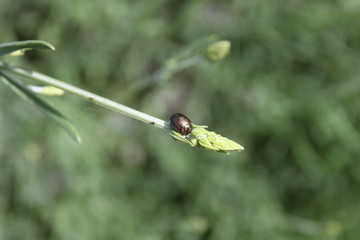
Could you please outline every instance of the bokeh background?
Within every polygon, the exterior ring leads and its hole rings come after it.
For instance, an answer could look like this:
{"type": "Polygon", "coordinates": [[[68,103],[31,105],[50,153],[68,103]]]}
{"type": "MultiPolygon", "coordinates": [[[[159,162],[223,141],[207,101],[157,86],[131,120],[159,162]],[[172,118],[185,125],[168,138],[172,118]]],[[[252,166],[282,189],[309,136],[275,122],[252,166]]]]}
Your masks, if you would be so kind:
{"type": "Polygon", "coordinates": [[[211,129],[242,144],[247,150],[229,155],[193,148],[172,140],[166,132],[87,102],[69,94],[47,99],[73,121],[83,139],[82,145],[74,143],[64,131],[31,106],[24,102],[4,85],[0,83],[0,240],[34,239],[75,240],[82,239],[203,240],[226,239],[359,239],[360,233],[360,134],[359,130],[360,110],[360,2],[356,0],[290,0],[269,0],[265,1],[237,0],[220,1],[206,0],[167,1],[163,0],[133,1],[119,0],[95,1],[0,0],[0,42],[33,39],[46,40],[56,46],[56,51],[32,51],[22,58],[7,57],[2,59],[46,74],[163,119],[177,112],[185,113],[195,123],[209,125],[211,129]],[[174,75],[166,84],[151,83],[144,87],[138,88],[183,47],[209,34],[216,34],[232,42],[232,54],[221,62],[200,64],[174,75]]]}

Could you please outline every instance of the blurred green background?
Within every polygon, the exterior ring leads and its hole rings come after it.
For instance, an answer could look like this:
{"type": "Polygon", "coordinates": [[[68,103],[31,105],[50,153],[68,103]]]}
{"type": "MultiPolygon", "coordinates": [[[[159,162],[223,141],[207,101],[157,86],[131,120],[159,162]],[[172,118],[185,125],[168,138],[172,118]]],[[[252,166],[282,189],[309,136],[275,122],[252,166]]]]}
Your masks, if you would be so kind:
{"type": "Polygon", "coordinates": [[[242,144],[246,151],[229,155],[193,148],[172,140],[166,132],[84,101],[70,94],[47,99],[73,121],[83,139],[83,144],[75,144],[64,131],[31,106],[24,102],[4,85],[0,84],[0,240],[37,239],[71,240],[112,239],[173,240],[212,239],[360,239],[360,205],[359,123],[360,117],[360,2],[356,0],[339,1],[321,0],[271,0],[263,1],[241,0],[216,1],[206,0],[169,1],[161,0],[135,1],[118,0],[94,1],[0,0],[0,42],[33,39],[46,40],[56,46],[56,51],[32,51],[22,58],[7,57],[2,60],[38,71],[163,119],[168,119],[173,113],[182,112],[196,123],[209,125],[211,129],[242,144]],[[135,87],[148,80],[170,58],[186,45],[214,33],[232,42],[232,54],[219,63],[203,63],[177,74],[166,84],[151,84],[145,88],[135,87]]]}

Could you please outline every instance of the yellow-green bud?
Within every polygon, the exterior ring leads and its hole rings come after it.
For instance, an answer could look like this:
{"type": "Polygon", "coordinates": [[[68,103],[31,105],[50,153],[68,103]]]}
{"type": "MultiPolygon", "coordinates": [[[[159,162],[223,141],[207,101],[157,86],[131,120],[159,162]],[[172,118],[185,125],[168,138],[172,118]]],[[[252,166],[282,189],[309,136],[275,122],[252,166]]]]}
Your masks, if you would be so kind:
{"type": "Polygon", "coordinates": [[[42,90],[42,94],[50,96],[60,96],[64,94],[64,91],[61,89],[51,86],[44,86],[42,90]]]}
{"type": "Polygon", "coordinates": [[[17,56],[22,56],[26,53],[24,52],[28,49],[19,49],[21,50],[17,50],[10,53],[10,56],[19,57],[17,56]]]}
{"type": "Polygon", "coordinates": [[[219,61],[226,57],[230,52],[231,45],[230,41],[224,40],[213,43],[209,46],[206,51],[205,56],[208,60],[212,62],[219,61]]]}
{"type": "Polygon", "coordinates": [[[32,91],[39,94],[50,96],[60,96],[64,94],[64,91],[61,89],[51,86],[41,86],[43,87],[38,86],[34,86],[28,85],[28,88],[32,91]]]}
{"type": "Polygon", "coordinates": [[[169,133],[175,140],[180,141],[189,145],[193,147],[197,146],[198,147],[202,147],[211,150],[228,154],[229,151],[240,151],[245,149],[242,146],[231,140],[222,136],[211,131],[206,130],[207,126],[201,126],[193,124],[193,128],[190,135],[184,136],[179,133],[175,131],[170,129],[169,133]]]}

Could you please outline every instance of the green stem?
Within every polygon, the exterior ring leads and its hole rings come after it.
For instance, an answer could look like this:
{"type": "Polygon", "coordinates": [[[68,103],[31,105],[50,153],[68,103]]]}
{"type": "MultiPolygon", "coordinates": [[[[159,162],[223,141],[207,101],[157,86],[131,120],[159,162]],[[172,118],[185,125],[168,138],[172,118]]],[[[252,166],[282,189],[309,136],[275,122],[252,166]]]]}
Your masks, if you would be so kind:
{"type": "Polygon", "coordinates": [[[205,61],[204,57],[200,55],[195,55],[195,56],[188,58],[178,62],[178,60],[174,59],[170,59],[166,65],[155,73],[153,77],[154,80],[159,83],[164,83],[170,79],[172,75],[183,70],[191,67],[205,61]]]}
{"type": "Polygon", "coordinates": [[[11,65],[0,61],[0,69],[9,73],[28,78],[40,82],[44,84],[53,86],[92,102],[96,104],[121,113],[136,119],[163,129],[169,129],[169,124],[162,120],[152,116],[133,109],[123,105],[89,92],[71,85],[63,82],[56,79],[34,71],[26,70],[22,68],[11,65]]]}
{"type": "Polygon", "coordinates": [[[205,61],[204,57],[200,55],[197,55],[190,58],[189,58],[177,63],[175,68],[173,70],[174,74],[176,72],[182,71],[184,69],[191,67],[204,61],[205,61]]]}

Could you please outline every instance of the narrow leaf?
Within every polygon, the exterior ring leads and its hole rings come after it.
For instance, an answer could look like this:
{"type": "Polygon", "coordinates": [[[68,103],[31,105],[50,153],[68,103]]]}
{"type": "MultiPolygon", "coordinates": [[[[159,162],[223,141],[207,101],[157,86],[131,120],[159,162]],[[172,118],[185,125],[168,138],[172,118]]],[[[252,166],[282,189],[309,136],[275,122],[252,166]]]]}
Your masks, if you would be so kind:
{"type": "Polygon", "coordinates": [[[78,133],[75,128],[69,120],[65,118],[62,114],[53,107],[38,97],[20,82],[18,80],[0,70],[0,75],[3,75],[2,81],[8,86],[24,100],[37,107],[45,114],[51,119],[66,130],[69,135],[77,142],[80,143],[81,139],[78,133]]]}
{"type": "Polygon", "coordinates": [[[54,46],[47,42],[39,40],[28,40],[24,41],[10,42],[8,43],[0,44],[0,56],[7,54],[9,54],[21,50],[19,51],[24,51],[32,49],[48,49],[55,50],[54,46]]]}

